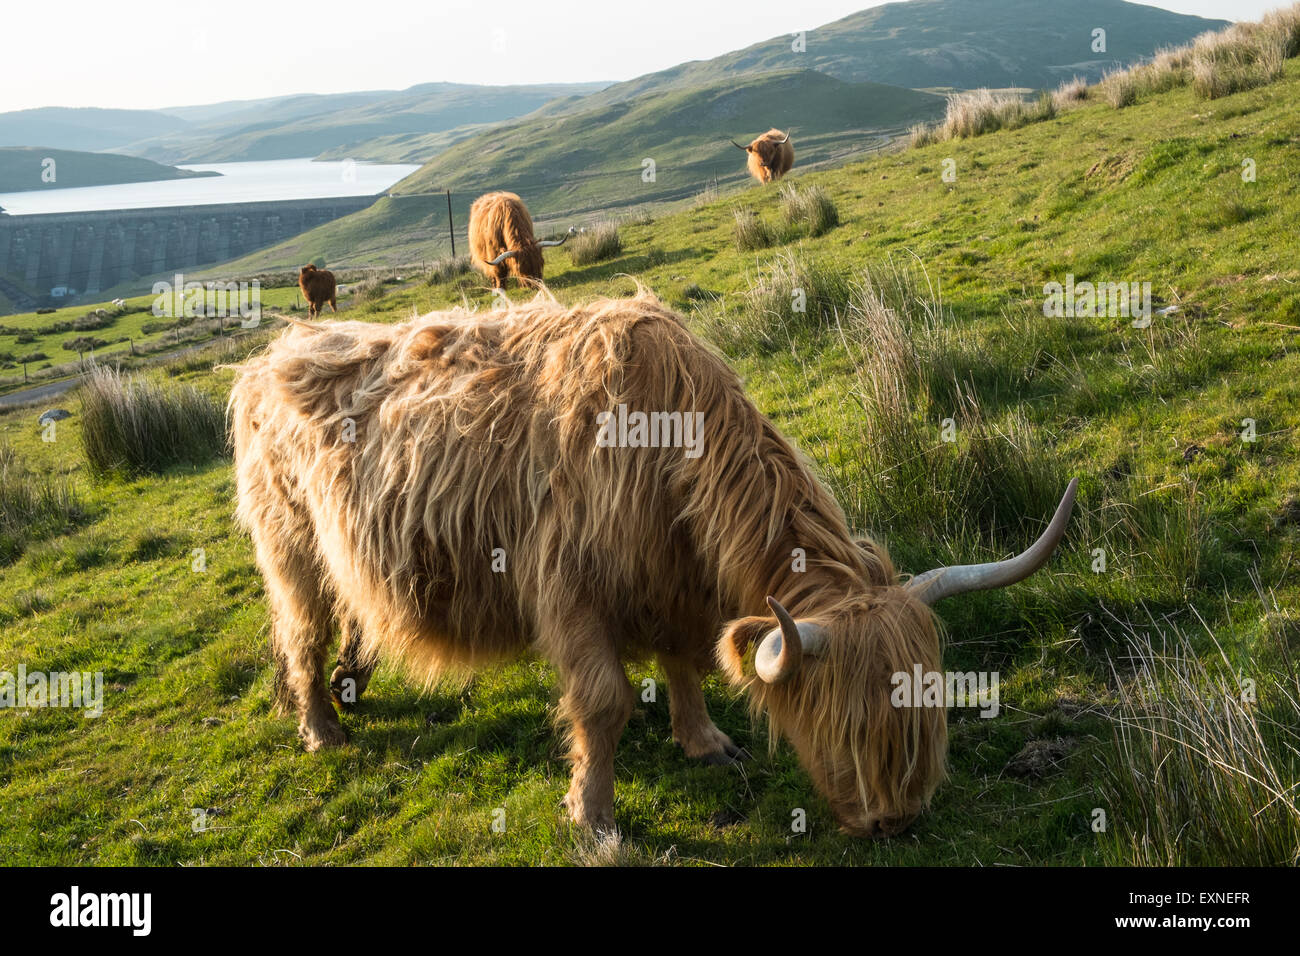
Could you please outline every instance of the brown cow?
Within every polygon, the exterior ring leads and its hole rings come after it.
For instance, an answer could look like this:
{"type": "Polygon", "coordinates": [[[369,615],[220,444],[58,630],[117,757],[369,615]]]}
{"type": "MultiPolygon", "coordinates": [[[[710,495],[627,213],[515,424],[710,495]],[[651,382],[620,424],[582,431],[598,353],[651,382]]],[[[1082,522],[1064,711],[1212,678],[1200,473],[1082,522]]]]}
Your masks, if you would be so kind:
{"type": "Polygon", "coordinates": [[[788,134],[774,128],[755,139],[747,146],[731,141],[736,147],[746,151],[748,155],[747,167],[751,175],[762,183],[770,183],[782,177],[794,166],[794,150],[788,134]]]}
{"type": "Polygon", "coordinates": [[[318,269],[313,263],[300,268],[299,287],[309,307],[309,318],[313,319],[319,316],[327,303],[333,311],[337,312],[336,303],[336,284],[333,272],[318,269]]]}
{"type": "Polygon", "coordinates": [[[424,682],[531,651],[553,662],[561,684],[560,719],[566,724],[574,768],[566,806],[577,824],[612,827],[615,747],[635,703],[623,660],[655,656],[669,680],[672,735],[690,757],[725,763],[740,752],[708,715],[700,681],[717,664],[792,745],[847,833],[874,835],[898,832],[920,812],[944,774],[945,706],[895,706],[891,676],[939,670],[940,640],[928,605],[948,595],[1015,583],[1045,564],[1063,533],[1075,492],[1073,481],[1044,536],[1021,556],[993,564],[939,569],[901,583],[883,547],[852,537],[841,508],[793,447],[747,398],[736,374],[648,292],[566,308],[544,297],[499,312],[439,312],[396,325],[343,322],[292,326],[239,369],[231,400],[240,520],[252,535],[267,591],[283,705],[293,704],[309,751],[346,740],[323,675],[334,620],[344,623],[353,661],[397,656],[424,682]]]}
{"type": "Polygon", "coordinates": [[[523,201],[514,193],[499,191],[480,196],[471,206],[469,214],[469,243],[474,265],[498,288],[503,288],[507,275],[512,275],[521,285],[535,287],[542,282],[544,263],[542,248],[561,245],[569,235],[557,241],[537,241],[534,236],[533,221],[523,201]]]}

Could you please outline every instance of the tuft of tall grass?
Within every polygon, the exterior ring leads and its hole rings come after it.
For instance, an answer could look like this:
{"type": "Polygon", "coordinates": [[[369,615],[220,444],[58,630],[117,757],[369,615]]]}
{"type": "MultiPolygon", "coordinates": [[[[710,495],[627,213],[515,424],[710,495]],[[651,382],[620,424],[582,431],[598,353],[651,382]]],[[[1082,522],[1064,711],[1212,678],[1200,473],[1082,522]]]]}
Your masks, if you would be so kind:
{"type": "Polygon", "coordinates": [[[1114,747],[1102,757],[1102,782],[1112,810],[1101,849],[1107,863],[1132,866],[1244,865],[1249,866],[1300,864],[1300,814],[1296,782],[1300,777],[1300,680],[1275,616],[1257,582],[1279,660],[1241,668],[1233,664],[1210,627],[1199,621],[1215,651],[1205,658],[1198,656],[1192,638],[1180,627],[1162,618],[1142,627],[1122,623],[1129,653],[1120,666],[1112,664],[1118,699],[1113,721],[1114,747]]]}
{"type": "Polygon", "coordinates": [[[843,269],[795,251],[778,255],[759,268],[757,275],[750,278],[748,288],[730,303],[721,300],[700,315],[703,334],[730,355],[770,353],[808,335],[834,328],[836,317],[847,305],[851,289],[850,281],[843,269]]]}
{"type": "Polygon", "coordinates": [[[1070,80],[1062,82],[1050,95],[1052,100],[1053,107],[1056,112],[1063,112],[1075,106],[1082,104],[1088,99],[1089,89],[1087,81],[1081,77],[1075,76],[1070,80]]]}
{"type": "Polygon", "coordinates": [[[733,213],[734,217],[733,238],[737,251],[743,252],[752,251],[769,247],[777,240],[770,226],[753,210],[748,208],[736,208],[733,213]]]}
{"type": "Polygon", "coordinates": [[[203,463],[223,453],[227,445],[224,410],[215,399],[191,385],[168,389],[148,379],[128,377],[111,368],[95,365],[82,380],[82,445],[91,470],[100,474],[116,472],[137,473],[158,472],[179,463],[203,463]]]}
{"type": "Polygon", "coordinates": [[[1203,34],[1193,42],[1191,54],[1192,86],[1198,95],[1208,99],[1214,99],[1270,83],[1281,75],[1289,50],[1293,48],[1294,36],[1279,19],[1271,24],[1238,23],[1220,32],[1203,34]]]}
{"type": "Polygon", "coordinates": [[[588,265],[613,258],[622,253],[623,247],[617,224],[608,221],[600,222],[580,233],[571,237],[567,243],[571,262],[576,266],[588,265]]]}
{"type": "Polygon", "coordinates": [[[843,503],[878,528],[904,528],[915,538],[1029,539],[1033,530],[1022,523],[1050,513],[1067,482],[1066,470],[1041,429],[1033,428],[1019,405],[1000,417],[988,414],[973,382],[955,381],[941,388],[935,364],[952,321],[928,279],[923,289],[910,273],[892,266],[863,274],[839,320],[838,330],[852,363],[853,396],[861,410],[858,419],[859,434],[849,448],[844,466],[832,482],[843,503]]]}
{"type": "Polygon", "coordinates": [[[68,478],[53,474],[33,474],[21,461],[9,444],[0,443],[0,565],[11,563],[21,555],[30,541],[66,530],[84,517],[87,510],[68,478]]]}
{"type": "Polygon", "coordinates": [[[787,230],[792,234],[805,234],[810,237],[818,237],[839,225],[839,216],[837,207],[824,188],[819,185],[813,185],[801,189],[793,183],[787,183],[780,189],[780,212],[787,230]]]}
{"type": "Polygon", "coordinates": [[[435,260],[430,266],[426,275],[426,284],[433,285],[447,282],[471,271],[472,267],[470,256],[456,256],[435,260]]]}
{"type": "Polygon", "coordinates": [[[371,277],[363,280],[352,287],[354,298],[359,302],[372,302],[383,298],[386,293],[384,280],[378,277],[371,277]]]}
{"type": "Polygon", "coordinates": [[[1118,109],[1132,105],[1137,101],[1138,87],[1135,79],[1133,70],[1118,70],[1105,75],[1098,85],[1098,91],[1102,98],[1111,106],[1118,109]]]}
{"type": "Polygon", "coordinates": [[[979,89],[949,94],[944,120],[932,127],[914,126],[909,133],[909,141],[911,146],[923,146],[931,143],[978,136],[1001,129],[1012,129],[1055,117],[1057,107],[1053,96],[1041,96],[1029,102],[1015,93],[979,89]]]}

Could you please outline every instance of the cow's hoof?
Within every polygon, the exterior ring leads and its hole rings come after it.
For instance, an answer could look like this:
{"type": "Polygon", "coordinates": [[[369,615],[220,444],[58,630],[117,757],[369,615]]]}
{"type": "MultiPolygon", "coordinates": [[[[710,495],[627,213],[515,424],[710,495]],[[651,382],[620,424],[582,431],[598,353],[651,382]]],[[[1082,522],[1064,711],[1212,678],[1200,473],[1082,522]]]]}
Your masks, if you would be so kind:
{"type": "Polygon", "coordinates": [[[330,679],[330,686],[331,696],[335,704],[341,708],[354,706],[358,702],[368,683],[368,675],[362,675],[341,665],[335,668],[330,679]]]}
{"type": "Polygon", "coordinates": [[[338,723],[322,723],[315,726],[304,725],[299,728],[299,735],[307,752],[315,752],[325,748],[340,746],[347,742],[346,734],[338,723]]]}

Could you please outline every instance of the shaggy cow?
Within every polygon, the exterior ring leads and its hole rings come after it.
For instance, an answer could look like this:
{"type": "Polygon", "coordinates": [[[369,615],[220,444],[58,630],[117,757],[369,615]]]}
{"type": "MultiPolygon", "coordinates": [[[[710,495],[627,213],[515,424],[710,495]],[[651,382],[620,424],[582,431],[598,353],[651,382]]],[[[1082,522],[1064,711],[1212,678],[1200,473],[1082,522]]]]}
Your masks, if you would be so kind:
{"type": "Polygon", "coordinates": [[[794,152],[789,134],[776,129],[772,129],[755,139],[747,146],[731,141],[736,147],[746,151],[748,155],[747,167],[751,175],[762,183],[770,183],[782,177],[794,166],[794,152]]]}
{"type": "Polygon", "coordinates": [[[323,311],[323,307],[327,304],[336,312],[336,284],[334,274],[330,271],[317,269],[315,265],[310,264],[301,268],[299,278],[299,287],[309,307],[309,318],[315,319],[323,311]]]}
{"type": "Polygon", "coordinates": [[[900,831],[920,812],[944,773],[946,709],[891,705],[891,674],[938,671],[941,643],[928,605],[947,595],[1014,583],[1044,564],[1064,531],[1074,493],[1073,482],[1045,535],[1024,555],[996,564],[938,569],[901,584],[883,548],[852,537],[841,509],[796,451],[747,398],[735,373],[648,292],[629,300],[603,300],[570,309],[544,299],[490,313],[442,312],[394,325],[339,322],[294,325],[240,369],[231,397],[240,522],[250,531],[267,588],[282,705],[295,705],[307,750],[345,740],[322,670],[335,619],[346,629],[336,692],[356,667],[359,687],[380,654],[399,657],[424,681],[532,651],[555,664],[574,769],[565,804],[576,823],[605,828],[613,824],[614,751],[635,699],[622,662],[653,655],[668,676],[672,735],[690,757],[725,763],[740,752],[708,715],[700,681],[716,664],[790,742],[847,833],[878,835],[900,831]]]}
{"type": "Polygon", "coordinates": [[[532,218],[520,197],[513,193],[501,191],[486,194],[475,200],[470,209],[468,230],[471,255],[477,268],[498,288],[503,288],[507,275],[512,275],[522,285],[535,287],[542,282],[544,263],[542,248],[561,245],[569,235],[555,241],[537,241],[534,236],[532,218]]]}

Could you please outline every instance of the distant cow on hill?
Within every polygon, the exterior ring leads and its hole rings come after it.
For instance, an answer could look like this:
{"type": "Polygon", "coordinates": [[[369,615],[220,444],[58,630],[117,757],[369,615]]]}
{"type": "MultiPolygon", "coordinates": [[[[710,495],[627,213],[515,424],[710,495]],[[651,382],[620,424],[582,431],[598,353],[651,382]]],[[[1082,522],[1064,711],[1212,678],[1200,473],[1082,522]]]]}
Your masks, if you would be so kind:
{"type": "Polygon", "coordinates": [[[518,195],[508,192],[501,191],[486,194],[475,200],[470,209],[468,230],[471,254],[475,266],[498,288],[503,288],[507,275],[513,275],[522,286],[535,286],[542,281],[544,265],[542,247],[561,245],[569,236],[556,241],[537,241],[534,235],[533,222],[528,210],[518,195]]]}
{"type": "Polygon", "coordinates": [[[336,283],[334,274],[330,271],[317,269],[315,265],[310,264],[301,268],[299,278],[299,287],[309,307],[309,318],[316,318],[323,311],[323,307],[327,304],[336,312],[336,283]]]}
{"type": "Polygon", "coordinates": [[[794,166],[794,152],[789,134],[774,128],[754,139],[748,146],[731,141],[736,147],[746,151],[748,155],[748,169],[751,175],[759,181],[766,184],[782,177],[794,166]]]}

